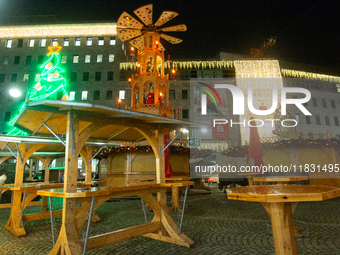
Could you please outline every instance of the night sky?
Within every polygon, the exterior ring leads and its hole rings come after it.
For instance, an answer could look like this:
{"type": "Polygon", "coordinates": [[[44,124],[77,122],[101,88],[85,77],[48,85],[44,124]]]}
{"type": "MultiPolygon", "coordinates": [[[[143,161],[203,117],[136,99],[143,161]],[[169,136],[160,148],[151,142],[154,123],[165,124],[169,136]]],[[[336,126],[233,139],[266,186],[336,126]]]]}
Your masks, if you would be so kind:
{"type": "Polygon", "coordinates": [[[145,4],[154,3],[154,22],[157,20],[163,10],[177,11],[180,15],[163,26],[185,23],[188,28],[188,32],[167,33],[185,40],[181,44],[173,45],[166,42],[162,42],[166,49],[166,55],[170,54],[172,59],[208,60],[216,58],[221,50],[241,54],[248,55],[250,48],[259,47],[263,41],[272,36],[277,36],[277,43],[274,48],[268,51],[265,57],[310,64],[340,69],[340,15],[340,0],[270,0],[214,0],[204,1],[200,0],[146,1],[122,0],[99,0],[95,1],[83,0],[0,0],[0,25],[15,25],[48,23],[115,22],[124,10],[134,16],[133,10],[145,4]],[[287,27],[302,16],[303,17],[287,29],[287,27]],[[304,16],[307,11],[314,7],[318,2],[319,4],[304,16]]]}

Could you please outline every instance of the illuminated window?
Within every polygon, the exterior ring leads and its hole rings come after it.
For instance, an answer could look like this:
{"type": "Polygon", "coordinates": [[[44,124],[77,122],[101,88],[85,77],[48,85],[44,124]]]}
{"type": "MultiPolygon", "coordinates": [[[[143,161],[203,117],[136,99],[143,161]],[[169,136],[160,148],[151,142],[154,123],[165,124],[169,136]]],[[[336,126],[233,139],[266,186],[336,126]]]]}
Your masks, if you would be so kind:
{"type": "Polygon", "coordinates": [[[67,55],[62,55],[61,58],[61,63],[66,63],[67,61],[67,55]]]}
{"type": "Polygon", "coordinates": [[[4,56],[3,59],[3,63],[2,61],[3,65],[7,65],[9,60],[9,57],[8,56],[4,56]]]}
{"type": "Polygon", "coordinates": [[[113,93],[112,95],[112,90],[107,90],[106,93],[106,100],[112,100],[113,96],[112,98],[113,93]]]}
{"type": "Polygon", "coordinates": [[[87,54],[85,56],[85,63],[90,63],[91,57],[91,55],[87,54]]]}
{"type": "Polygon", "coordinates": [[[56,46],[58,42],[58,39],[57,38],[53,38],[52,41],[52,46],[56,46]]]}
{"type": "Polygon", "coordinates": [[[35,39],[29,39],[29,47],[34,47],[35,39]]]}
{"type": "Polygon", "coordinates": [[[75,91],[71,91],[69,95],[69,99],[70,101],[74,101],[75,99],[75,91]]]}
{"type": "Polygon", "coordinates": [[[97,54],[97,63],[102,63],[102,54],[97,54]]]}
{"type": "Polygon", "coordinates": [[[82,101],[87,100],[88,92],[89,91],[82,91],[81,98],[82,101]]]}
{"type": "Polygon", "coordinates": [[[40,79],[41,74],[36,74],[35,78],[35,82],[38,82],[40,79]]]}
{"type": "Polygon", "coordinates": [[[29,77],[29,74],[24,74],[23,79],[24,82],[28,81],[29,77]]]}
{"type": "Polygon", "coordinates": [[[88,37],[87,40],[86,46],[87,45],[88,46],[92,46],[92,37],[88,37]]]}
{"type": "Polygon", "coordinates": [[[82,38],[78,37],[76,38],[75,39],[75,46],[80,46],[81,44],[81,39],[82,38]]]}
{"type": "Polygon", "coordinates": [[[8,48],[12,48],[12,39],[7,39],[6,47],[8,48]]]}
{"type": "Polygon", "coordinates": [[[93,100],[100,100],[100,91],[99,90],[95,90],[93,96],[93,100]]]}
{"type": "Polygon", "coordinates": [[[30,55],[28,56],[26,56],[26,65],[30,65],[32,61],[32,56],[30,55]]]}
{"type": "Polygon", "coordinates": [[[119,99],[125,99],[125,90],[119,90],[119,99]]]}
{"type": "Polygon", "coordinates": [[[45,47],[46,45],[46,39],[44,38],[43,37],[40,41],[40,47],[45,47]]]}
{"type": "Polygon", "coordinates": [[[20,56],[15,56],[14,59],[14,64],[19,64],[20,62],[20,56]]]}
{"type": "Polygon", "coordinates": [[[330,123],[329,116],[325,116],[325,121],[326,125],[330,126],[330,123]]]}
{"type": "Polygon", "coordinates": [[[339,126],[339,122],[338,117],[335,116],[334,119],[335,126],[339,126]]]}
{"type": "Polygon", "coordinates": [[[112,81],[113,79],[113,71],[109,71],[107,77],[108,82],[109,81],[112,81]]]}
{"type": "Polygon", "coordinates": [[[65,47],[69,46],[69,38],[64,38],[64,41],[63,46],[67,46],[65,47]]]}
{"type": "Polygon", "coordinates": [[[38,55],[37,62],[37,64],[42,64],[43,63],[44,55],[38,55]]]}
{"type": "Polygon", "coordinates": [[[111,37],[110,38],[110,45],[115,45],[116,43],[116,38],[117,37],[113,36],[111,37]]]}
{"type": "Polygon", "coordinates": [[[109,54],[109,62],[114,62],[114,54],[109,54]]]}
{"type": "Polygon", "coordinates": [[[296,122],[299,124],[301,123],[300,120],[300,115],[298,114],[296,114],[295,117],[296,122]]]}
{"type": "Polygon", "coordinates": [[[73,63],[78,63],[79,61],[79,55],[73,55],[73,63]]]}
{"type": "Polygon", "coordinates": [[[95,75],[95,81],[101,81],[101,72],[96,72],[95,75]]]}
{"type": "Polygon", "coordinates": [[[23,39],[18,39],[18,43],[17,47],[20,48],[23,46],[23,39]]]}
{"type": "Polygon", "coordinates": [[[103,44],[104,46],[104,37],[99,37],[98,40],[98,45],[102,46],[103,44]]]}
{"type": "Polygon", "coordinates": [[[89,81],[89,72],[83,72],[83,81],[89,81]]]}

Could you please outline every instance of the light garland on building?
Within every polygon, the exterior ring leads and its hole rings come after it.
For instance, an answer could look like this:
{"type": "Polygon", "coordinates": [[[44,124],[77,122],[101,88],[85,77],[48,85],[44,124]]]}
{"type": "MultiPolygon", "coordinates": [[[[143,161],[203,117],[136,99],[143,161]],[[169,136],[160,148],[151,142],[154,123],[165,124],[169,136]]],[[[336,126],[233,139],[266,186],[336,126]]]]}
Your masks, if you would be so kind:
{"type": "Polygon", "coordinates": [[[336,76],[327,75],[308,72],[300,71],[285,69],[281,69],[281,72],[284,77],[285,77],[304,78],[309,79],[324,81],[331,82],[335,82],[340,83],[340,77],[336,76]]]}
{"type": "Polygon", "coordinates": [[[99,23],[97,24],[81,24],[59,25],[49,25],[21,26],[12,26],[0,27],[0,38],[25,38],[48,37],[54,37],[77,36],[94,36],[115,35],[117,34],[116,27],[116,23],[99,23]]]}

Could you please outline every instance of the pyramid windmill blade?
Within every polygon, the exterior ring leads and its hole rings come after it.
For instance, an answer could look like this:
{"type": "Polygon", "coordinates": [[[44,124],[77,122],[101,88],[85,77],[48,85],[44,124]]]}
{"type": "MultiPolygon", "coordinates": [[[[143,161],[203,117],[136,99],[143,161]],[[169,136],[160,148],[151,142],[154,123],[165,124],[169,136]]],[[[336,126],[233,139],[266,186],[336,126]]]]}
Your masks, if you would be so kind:
{"type": "Polygon", "coordinates": [[[165,51],[165,49],[163,45],[159,42],[158,45],[158,49],[161,51],[165,51]]]}
{"type": "Polygon", "coordinates": [[[161,37],[169,42],[173,44],[177,44],[182,42],[184,40],[175,37],[164,34],[160,34],[160,38],[161,37]]]}
{"type": "Polygon", "coordinates": [[[143,38],[144,40],[143,36],[139,36],[141,37],[136,38],[128,43],[132,44],[131,45],[139,50],[143,50],[143,44],[144,42],[143,38]]]}
{"type": "Polygon", "coordinates": [[[117,30],[117,34],[121,41],[125,41],[136,37],[142,35],[141,30],[133,29],[124,28],[118,27],[117,30]]]}
{"type": "Polygon", "coordinates": [[[177,12],[169,11],[163,11],[161,15],[155,24],[156,27],[157,25],[157,27],[161,26],[170,20],[179,15],[177,12]]]}
{"type": "Polygon", "coordinates": [[[147,4],[149,5],[145,5],[135,10],[134,12],[138,17],[145,25],[149,25],[152,24],[153,5],[151,4],[147,4]]]}
{"type": "Polygon", "coordinates": [[[143,24],[139,22],[134,18],[126,12],[123,12],[121,16],[119,18],[117,24],[119,26],[134,29],[141,29],[143,28],[143,24]]]}
{"type": "Polygon", "coordinates": [[[184,24],[179,24],[181,25],[177,25],[163,28],[159,29],[159,31],[186,31],[187,29],[186,25],[184,24]]]}

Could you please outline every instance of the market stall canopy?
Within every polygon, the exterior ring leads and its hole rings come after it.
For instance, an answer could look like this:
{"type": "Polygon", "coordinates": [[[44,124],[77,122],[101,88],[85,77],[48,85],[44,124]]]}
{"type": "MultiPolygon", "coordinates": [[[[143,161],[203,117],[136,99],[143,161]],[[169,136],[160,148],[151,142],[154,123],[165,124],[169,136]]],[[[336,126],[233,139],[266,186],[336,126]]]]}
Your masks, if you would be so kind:
{"type": "Polygon", "coordinates": [[[66,134],[67,112],[72,111],[79,120],[79,131],[83,130],[92,123],[103,123],[104,127],[93,133],[90,139],[98,141],[124,141],[131,142],[143,140],[144,136],[135,130],[135,128],[149,128],[155,130],[160,129],[164,134],[176,129],[203,126],[203,125],[155,115],[140,112],[97,105],[86,103],[69,102],[49,100],[37,101],[27,102],[27,106],[23,110],[18,116],[14,124],[14,126],[26,132],[31,135],[42,136],[50,135],[52,131],[48,130],[52,128],[54,132],[58,134],[66,134]]]}

